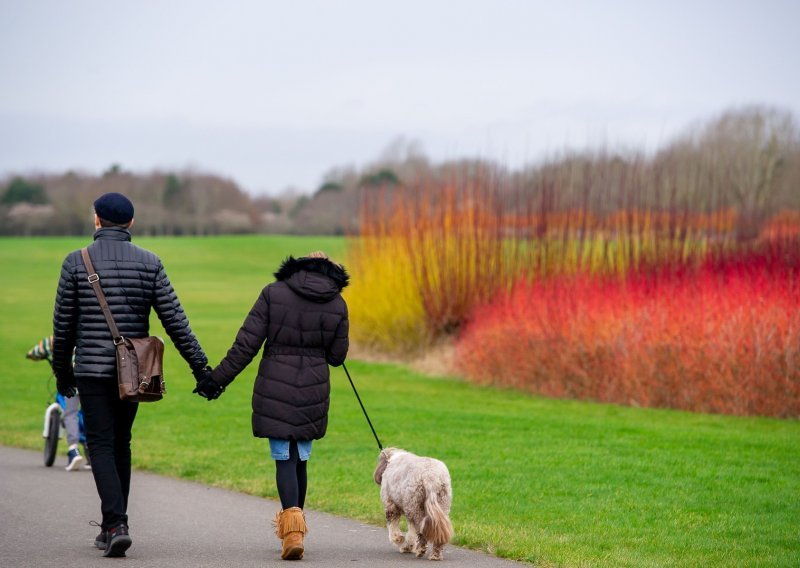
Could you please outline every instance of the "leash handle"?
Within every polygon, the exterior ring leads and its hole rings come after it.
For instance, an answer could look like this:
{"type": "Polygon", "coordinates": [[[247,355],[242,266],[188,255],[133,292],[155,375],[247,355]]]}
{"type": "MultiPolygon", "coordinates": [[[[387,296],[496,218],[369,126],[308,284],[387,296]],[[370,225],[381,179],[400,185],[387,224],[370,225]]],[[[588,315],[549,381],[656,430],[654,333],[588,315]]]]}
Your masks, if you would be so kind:
{"type": "Polygon", "coordinates": [[[383,447],[378,437],[365,408],[358,393],[347,368],[343,362],[342,366],[345,372],[355,394],[359,403],[368,423],[379,448],[382,452],[383,447]]]}

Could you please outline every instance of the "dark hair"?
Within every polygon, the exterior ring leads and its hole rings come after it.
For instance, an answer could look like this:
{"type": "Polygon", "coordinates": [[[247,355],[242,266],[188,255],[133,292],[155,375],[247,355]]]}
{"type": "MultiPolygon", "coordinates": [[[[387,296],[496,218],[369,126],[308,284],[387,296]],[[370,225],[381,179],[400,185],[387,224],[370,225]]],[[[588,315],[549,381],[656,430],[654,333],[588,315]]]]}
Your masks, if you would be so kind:
{"type": "Polygon", "coordinates": [[[126,223],[117,223],[110,221],[98,216],[101,227],[105,228],[106,227],[116,227],[129,228],[131,224],[132,220],[126,223]]]}

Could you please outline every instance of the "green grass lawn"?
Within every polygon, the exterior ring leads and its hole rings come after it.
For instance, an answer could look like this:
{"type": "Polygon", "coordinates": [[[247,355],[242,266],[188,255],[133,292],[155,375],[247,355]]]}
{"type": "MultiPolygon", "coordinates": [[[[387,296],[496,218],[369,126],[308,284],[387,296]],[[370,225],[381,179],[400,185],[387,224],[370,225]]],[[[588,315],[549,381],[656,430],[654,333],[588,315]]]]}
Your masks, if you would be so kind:
{"type": "MultiPolygon", "coordinates": [[[[473,386],[455,378],[427,378],[400,366],[354,362],[348,365],[383,443],[444,459],[453,476],[455,543],[544,566],[800,566],[800,424],[794,421],[716,416],[541,399],[522,394],[473,386]]],[[[250,395],[256,366],[249,367],[218,401],[208,402],[191,393],[194,379],[171,345],[166,353],[167,397],[157,404],[141,406],[134,430],[134,459],[136,467],[270,497],[277,497],[266,441],[252,438],[250,427],[250,395]]],[[[340,258],[346,243],[338,238],[230,237],[226,238],[135,239],[159,254],[212,363],[224,355],[259,291],[284,256],[321,248],[340,258]]],[[[61,260],[84,239],[0,239],[0,314],[0,351],[4,365],[0,377],[0,444],[41,449],[42,416],[48,397],[46,364],[24,360],[25,351],[50,329],[54,296],[61,260]]],[[[308,506],[382,525],[383,515],[372,473],[378,450],[343,371],[334,369],[329,436],[316,443],[309,469],[308,506]]],[[[273,511],[264,510],[264,533],[273,511]]],[[[155,317],[153,333],[162,333],[155,317]]]]}

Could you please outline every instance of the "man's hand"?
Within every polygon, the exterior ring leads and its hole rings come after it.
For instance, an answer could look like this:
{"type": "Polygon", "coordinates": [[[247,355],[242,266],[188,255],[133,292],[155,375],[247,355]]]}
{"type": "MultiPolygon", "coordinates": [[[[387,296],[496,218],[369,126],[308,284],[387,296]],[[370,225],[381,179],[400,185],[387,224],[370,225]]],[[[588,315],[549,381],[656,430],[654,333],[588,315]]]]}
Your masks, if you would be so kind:
{"type": "Polygon", "coordinates": [[[57,390],[61,395],[67,398],[71,398],[75,396],[77,392],[74,376],[67,379],[57,378],[56,382],[57,390]]]}
{"type": "Polygon", "coordinates": [[[218,398],[224,391],[225,387],[218,384],[211,376],[211,371],[209,366],[200,373],[195,373],[197,384],[193,392],[210,401],[218,398]]]}
{"type": "Polygon", "coordinates": [[[195,379],[198,384],[210,376],[212,368],[208,365],[206,367],[199,369],[193,369],[192,372],[195,379]]]}

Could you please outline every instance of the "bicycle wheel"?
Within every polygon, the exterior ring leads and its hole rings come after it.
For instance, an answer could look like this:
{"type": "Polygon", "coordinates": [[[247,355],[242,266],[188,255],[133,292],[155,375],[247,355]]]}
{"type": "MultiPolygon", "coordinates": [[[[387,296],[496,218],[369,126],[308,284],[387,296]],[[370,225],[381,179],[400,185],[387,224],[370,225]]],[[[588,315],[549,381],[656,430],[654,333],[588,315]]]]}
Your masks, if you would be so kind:
{"type": "Polygon", "coordinates": [[[52,466],[55,460],[59,440],[60,420],[60,413],[56,411],[52,411],[49,415],[48,420],[48,435],[45,439],[44,454],[44,465],[48,467],[52,466]]]}

